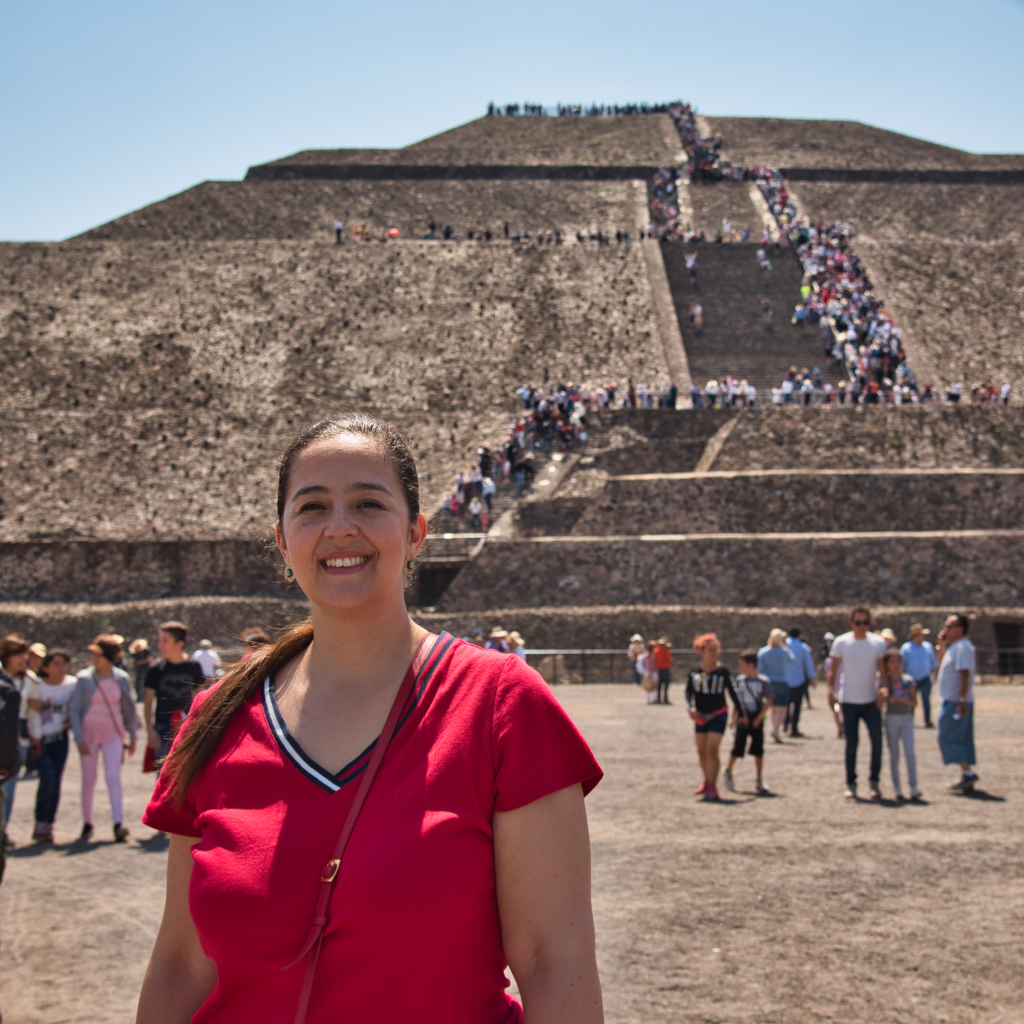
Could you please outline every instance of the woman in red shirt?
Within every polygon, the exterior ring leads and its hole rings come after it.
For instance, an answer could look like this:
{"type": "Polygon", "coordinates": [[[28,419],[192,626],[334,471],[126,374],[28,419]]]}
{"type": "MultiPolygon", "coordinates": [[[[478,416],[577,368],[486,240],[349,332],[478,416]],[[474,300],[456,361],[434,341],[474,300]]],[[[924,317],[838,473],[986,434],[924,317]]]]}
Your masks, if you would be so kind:
{"type": "Polygon", "coordinates": [[[590,899],[590,861],[584,797],[600,780],[602,769],[539,675],[513,656],[480,650],[448,636],[432,637],[406,613],[403,585],[426,535],[413,457],[394,429],[367,416],[321,421],[301,433],[283,457],[279,475],[277,539],[287,570],[311,601],[311,619],[237,667],[197,699],[173,747],[143,821],[171,834],[167,903],[138,1007],[140,1024],[363,1021],[492,1024],[525,1020],[529,1024],[595,1024],[603,1020],[590,899]],[[522,1006],[506,993],[506,962],[520,987],[522,1006]],[[344,821],[361,805],[347,846],[338,839],[344,821]],[[360,805],[364,779],[373,781],[360,805]]]}

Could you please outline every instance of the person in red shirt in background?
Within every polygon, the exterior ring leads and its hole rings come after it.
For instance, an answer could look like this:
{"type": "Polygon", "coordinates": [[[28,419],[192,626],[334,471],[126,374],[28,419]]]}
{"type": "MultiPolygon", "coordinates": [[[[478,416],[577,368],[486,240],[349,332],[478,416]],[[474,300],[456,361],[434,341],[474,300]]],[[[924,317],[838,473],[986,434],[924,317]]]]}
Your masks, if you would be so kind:
{"type": "Polygon", "coordinates": [[[589,748],[539,675],[513,655],[479,649],[445,634],[435,637],[409,618],[403,593],[427,532],[413,456],[394,428],[365,415],[321,421],[303,431],[284,454],[279,471],[277,539],[288,577],[310,600],[311,616],[199,694],[174,743],[143,821],[171,835],[165,911],[140,997],[138,1024],[230,1024],[257,1021],[333,1024],[337,1021],[602,1024],[603,1015],[590,894],[590,852],[584,798],[603,775],[589,748]],[[506,963],[517,980],[523,1004],[507,995],[506,963]]]}
{"type": "Polygon", "coordinates": [[[668,697],[668,692],[671,681],[671,670],[673,661],[671,650],[671,642],[664,636],[655,642],[654,653],[655,661],[658,671],[658,694],[656,703],[663,704],[670,704],[668,697]]]}

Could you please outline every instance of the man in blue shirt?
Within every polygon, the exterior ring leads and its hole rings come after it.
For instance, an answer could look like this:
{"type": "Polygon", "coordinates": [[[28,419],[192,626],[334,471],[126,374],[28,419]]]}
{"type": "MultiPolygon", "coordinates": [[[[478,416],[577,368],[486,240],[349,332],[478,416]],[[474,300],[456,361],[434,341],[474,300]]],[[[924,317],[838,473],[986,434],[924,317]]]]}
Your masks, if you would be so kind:
{"type": "Polygon", "coordinates": [[[902,645],[900,652],[902,659],[902,671],[913,678],[921,701],[926,728],[933,728],[930,697],[932,686],[933,673],[939,668],[933,645],[924,638],[931,632],[920,624],[913,624],[910,628],[910,640],[902,645]]]}
{"type": "Polygon", "coordinates": [[[804,735],[798,730],[802,703],[808,692],[808,686],[816,685],[816,670],[810,647],[800,639],[801,630],[795,627],[789,630],[787,645],[795,657],[786,667],[786,675],[789,686],[790,703],[788,719],[790,737],[800,737],[804,735]]]}

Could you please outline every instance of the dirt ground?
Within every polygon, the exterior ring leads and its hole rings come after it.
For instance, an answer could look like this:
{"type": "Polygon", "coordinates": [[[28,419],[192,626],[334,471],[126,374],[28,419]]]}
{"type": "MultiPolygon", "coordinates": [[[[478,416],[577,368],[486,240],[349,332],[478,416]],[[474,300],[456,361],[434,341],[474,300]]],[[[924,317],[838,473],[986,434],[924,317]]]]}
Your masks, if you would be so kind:
{"type": "MultiPolygon", "coordinates": [[[[736,771],[739,791],[719,804],[700,804],[690,793],[698,778],[689,724],[681,707],[646,707],[634,686],[560,686],[557,693],[594,748],[608,774],[588,801],[594,852],[594,899],[607,1020],[615,1024],[724,1021],[762,1024],[926,1022],[988,1024],[1021,1020],[1024,878],[1019,842],[1024,806],[1024,688],[990,686],[980,692],[978,706],[979,769],[983,790],[970,799],[943,791],[952,773],[941,766],[933,732],[917,731],[920,783],[929,801],[923,806],[843,802],[842,750],[819,690],[803,723],[807,738],[768,748],[766,779],[776,793],[771,799],[752,796],[753,765],[741,762],[736,771]]],[[[130,1021],[162,907],[166,842],[137,823],[151,784],[134,760],[126,770],[126,817],[134,831],[129,845],[114,846],[104,823],[89,847],[71,841],[80,829],[77,756],[71,756],[55,848],[18,846],[0,891],[0,1002],[6,1024],[130,1021]]],[[[11,833],[21,844],[28,840],[35,782],[20,784],[11,833]]],[[[885,760],[882,792],[893,793],[885,760]]],[[[866,744],[862,744],[861,779],[866,780],[866,744]]],[[[97,822],[109,812],[101,794],[97,822]]]]}

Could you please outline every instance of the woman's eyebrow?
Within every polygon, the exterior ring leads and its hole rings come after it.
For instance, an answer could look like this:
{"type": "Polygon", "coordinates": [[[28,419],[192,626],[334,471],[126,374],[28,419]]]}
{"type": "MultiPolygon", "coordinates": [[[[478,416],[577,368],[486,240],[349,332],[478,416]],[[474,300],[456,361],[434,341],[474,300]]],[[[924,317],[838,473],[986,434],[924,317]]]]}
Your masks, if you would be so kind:
{"type": "Polygon", "coordinates": [[[367,490],[377,491],[392,497],[392,492],[384,485],[374,482],[357,482],[347,486],[346,491],[367,490]]]}
{"type": "Polygon", "coordinates": [[[321,492],[325,492],[329,490],[326,485],[317,485],[316,484],[307,486],[296,491],[292,498],[293,502],[300,497],[310,493],[321,492]]]}

